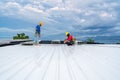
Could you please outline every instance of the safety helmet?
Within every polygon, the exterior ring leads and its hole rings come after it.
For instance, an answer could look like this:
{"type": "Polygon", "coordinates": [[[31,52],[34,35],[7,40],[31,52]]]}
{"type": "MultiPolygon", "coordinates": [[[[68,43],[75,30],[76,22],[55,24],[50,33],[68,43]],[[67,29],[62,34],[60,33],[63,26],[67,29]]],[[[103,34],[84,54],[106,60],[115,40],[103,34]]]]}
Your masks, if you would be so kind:
{"type": "Polygon", "coordinates": [[[70,32],[66,32],[66,37],[69,33],[70,32]]]}
{"type": "Polygon", "coordinates": [[[43,26],[43,22],[40,22],[39,25],[42,26],[43,26]]]}

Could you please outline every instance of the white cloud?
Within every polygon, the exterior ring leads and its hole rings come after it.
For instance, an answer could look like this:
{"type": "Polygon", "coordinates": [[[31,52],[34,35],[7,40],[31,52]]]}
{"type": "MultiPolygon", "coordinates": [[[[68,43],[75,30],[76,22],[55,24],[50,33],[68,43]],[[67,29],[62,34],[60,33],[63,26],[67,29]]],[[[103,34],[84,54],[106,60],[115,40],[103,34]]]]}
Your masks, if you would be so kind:
{"type": "Polygon", "coordinates": [[[3,27],[1,27],[0,29],[0,33],[1,32],[14,33],[25,32],[30,33],[34,33],[32,29],[15,29],[3,27]]]}
{"type": "Polygon", "coordinates": [[[21,7],[18,3],[14,2],[9,2],[5,4],[3,3],[1,3],[0,8],[2,12],[2,15],[7,15],[5,16],[11,15],[15,15],[21,7]]]}
{"type": "Polygon", "coordinates": [[[14,2],[10,2],[6,3],[5,9],[6,8],[14,8],[12,7],[16,8],[20,8],[21,7],[18,3],[14,2]]]}
{"type": "Polygon", "coordinates": [[[104,18],[106,17],[106,18],[110,17],[108,18],[113,17],[113,15],[106,12],[102,13],[99,15],[104,18]]]}
{"type": "Polygon", "coordinates": [[[41,10],[37,8],[32,7],[30,4],[26,5],[24,8],[25,10],[29,10],[33,12],[39,13],[43,13],[43,10],[41,10]]]}
{"type": "Polygon", "coordinates": [[[115,26],[110,28],[107,30],[113,34],[111,35],[119,35],[120,33],[120,22],[119,22],[115,25],[113,25],[115,26]]]}
{"type": "Polygon", "coordinates": [[[64,8],[54,7],[49,10],[53,11],[63,11],[67,9],[64,8]]]}
{"type": "Polygon", "coordinates": [[[14,2],[1,2],[0,5],[1,12],[0,10],[1,15],[8,16],[21,19],[21,20],[23,19],[32,23],[37,23],[40,21],[41,21],[45,22],[45,26],[50,27],[50,28],[45,29],[48,30],[50,29],[50,33],[52,34],[52,32],[57,31],[57,30],[61,33],[66,30],[68,31],[73,31],[74,29],[74,32],[80,31],[80,28],[78,29],[74,28],[73,25],[80,25],[79,27],[89,27],[93,26],[95,27],[101,25],[115,25],[120,19],[119,20],[120,16],[119,17],[120,10],[118,10],[118,7],[120,7],[120,2],[115,1],[111,2],[107,2],[107,0],[70,0],[33,0],[24,0],[18,1],[20,0],[14,0],[14,2]],[[60,30],[63,30],[63,31],[59,31],[60,30]],[[66,29],[64,30],[62,29],[66,29]]]}
{"type": "Polygon", "coordinates": [[[39,23],[39,21],[44,21],[44,22],[49,24],[51,22],[58,23],[60,23],[54,20],[55,19],[50,18],[50,15],[46,12],[39,8],[39,6],[37,7],[33,5],[35,4],[30,4],[30,3],[23,6],[24,5],[14,2],[9,2],[5,3],[2,3],[2,5],[0,7],[4,5],[6,5],[0,9],[2,9],[1,12],[2,10],[2,15],[11,17],[14,18],[12,17],[19,19],[28,21],[34,23],[39,23]]]}
{"type": "Polygon", "coordinates": [[[91,10],[89,10],[85,12],[85,15],[88,16],[95,14],[95,11],[91,10]]]}

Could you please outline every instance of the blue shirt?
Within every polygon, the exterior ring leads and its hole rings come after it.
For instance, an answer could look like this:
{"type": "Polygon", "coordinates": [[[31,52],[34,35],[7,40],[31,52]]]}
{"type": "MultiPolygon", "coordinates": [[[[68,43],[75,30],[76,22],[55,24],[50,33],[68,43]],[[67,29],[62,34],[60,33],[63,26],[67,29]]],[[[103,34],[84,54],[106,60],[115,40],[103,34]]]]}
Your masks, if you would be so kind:
{"type": "Polygon", "coordinates": [[[40,33],[40,25],[37,25],[36,28],[36,32],[40,33]]]}

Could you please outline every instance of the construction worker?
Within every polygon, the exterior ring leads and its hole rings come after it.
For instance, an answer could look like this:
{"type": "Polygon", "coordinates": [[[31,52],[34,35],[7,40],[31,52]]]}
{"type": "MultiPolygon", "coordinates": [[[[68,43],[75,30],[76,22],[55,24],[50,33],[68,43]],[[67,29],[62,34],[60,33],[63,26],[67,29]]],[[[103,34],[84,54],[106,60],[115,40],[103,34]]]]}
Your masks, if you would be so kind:
{"type": "Polygon", "coordinates": [[[35,36],[36,38],[35,43],[39,43],[37,42],[41,39],[40,38],[41,26],[43,26],[43,22],[40,22],[39,25],[38,24],[35,28],[35,36]]]}
{"type": "Polygon", "coordinates": [[[64,44],[67,44],[69,46],[74,44],[75,40],[73,36],[69,34],[71,33],[67,32],[66,33],[67,39],[65,39],[64,44]]]}

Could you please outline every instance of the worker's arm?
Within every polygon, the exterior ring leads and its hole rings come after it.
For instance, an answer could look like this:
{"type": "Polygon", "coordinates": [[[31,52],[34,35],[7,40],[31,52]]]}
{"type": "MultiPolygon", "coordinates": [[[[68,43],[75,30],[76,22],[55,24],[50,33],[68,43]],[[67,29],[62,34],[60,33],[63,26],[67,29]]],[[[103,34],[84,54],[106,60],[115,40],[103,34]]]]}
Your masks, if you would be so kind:
{"type": "Polygon", "coordinates": [[[67,38],[64,42],[64,45],[67,41],[68,42],[67,38]]]}

